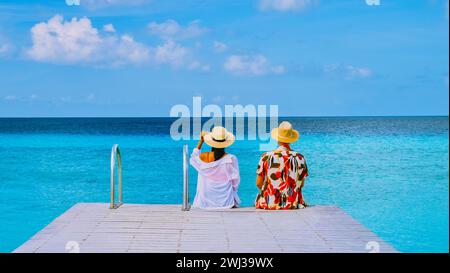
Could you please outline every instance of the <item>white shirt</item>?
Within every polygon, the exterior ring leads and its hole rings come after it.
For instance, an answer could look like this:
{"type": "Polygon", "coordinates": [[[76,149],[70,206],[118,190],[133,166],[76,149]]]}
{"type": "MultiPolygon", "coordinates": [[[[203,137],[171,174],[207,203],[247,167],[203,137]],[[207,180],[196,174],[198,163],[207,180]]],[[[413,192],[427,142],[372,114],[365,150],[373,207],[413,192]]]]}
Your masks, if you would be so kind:
{"type": "Polygon", "coordinates": [[[190,163],[198,172],[197,192],[193,204],[192,208],[211,209],[225,209],[240,205],[240,200],[237,194],[237,190],[240,182],[239,168],[237,159],[234,155],[228,154],[224,155],[221,159],[213,162],[207,163],[200,159],[200,149],[195,148],[192,153],[190,159],[190,163]]]}

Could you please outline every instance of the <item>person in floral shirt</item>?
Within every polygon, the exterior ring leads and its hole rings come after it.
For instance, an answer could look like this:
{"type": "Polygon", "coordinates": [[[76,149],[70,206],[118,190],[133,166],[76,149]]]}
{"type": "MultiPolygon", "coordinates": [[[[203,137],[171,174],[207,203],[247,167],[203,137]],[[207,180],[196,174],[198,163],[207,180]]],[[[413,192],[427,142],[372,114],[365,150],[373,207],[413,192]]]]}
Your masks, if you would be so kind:
{"type": "Polygon", "coordinates": [[[291,150],[290,144],[298,140],[299,136],[299,132],[293,129],[291,124],[284,120],[280,125],[271,132],[271,137],[278,141],[279,147],[272,151],[264,153],[261,157],[256,171],[257,175],[256,185],[260,190],[255,201],[255,207],[259,209],[277,210],[284,209],[296,209],[306,207],[307,205],[302,196],[302,189],[305,183],[305,179],[308,175],[308,169],[304,157],[299,153],[291,150]]]}

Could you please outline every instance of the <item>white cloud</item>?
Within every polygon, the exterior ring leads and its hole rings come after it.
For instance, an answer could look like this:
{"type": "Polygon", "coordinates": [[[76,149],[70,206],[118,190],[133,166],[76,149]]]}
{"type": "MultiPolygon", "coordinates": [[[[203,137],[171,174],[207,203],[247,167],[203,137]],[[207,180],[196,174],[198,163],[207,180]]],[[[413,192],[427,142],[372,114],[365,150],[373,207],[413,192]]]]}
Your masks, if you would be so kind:
{"type": "Polygon", "coordinates": [[[6,44],[1,44],[0,47],[0,54],[2,53],[6,53],[9,49],[9,45],[5,43],[6,44]]]}
{"type": "Polygon", "coordinates": [[[97,29],[93,27],[90,20],[85,17],[79,19],[73,18],[69,21],[65,21],[62,16],[57,15],[45,22],[39,23],[32,27],[31,32],[33,45],[27,51],[28,56],[32,59],[38,61],[56,63],[86,63],[103,64],[108,63],[116,65],[128,63],[139,63],[146,62],[149,58],[149,47],[135,41],[132,37],[127,35],[102,37],[97,29]]]}
{"type": "Polygon", "coordinates": [[[354,77],[361,78],[366,78],[372,76],[372,72],[369,68],[361,67],[347,66],[346,68],[349,74],[350,79],[351,78],[356,78],[354,77]]]}
{"type": "Polygon", "coordinates": [[[59,102],[65,103],[69,103],[73,101],[73,100],[71,96],[66,96],[59,98],[59,102]]]}
{"type": "Polygon", "coordinates": [[[206,72],[206,71],[210,71],[210,66],[207,64],[203,64],[197,61],[194,61],[190,63],[188,67],[190,71],[191,70],[198,70],[206,72]]]}
{"type": "Polygon", "coordinates": [[[209,31],[209,29],[201,26],[199,21],[194,21],[190,22],[187,26],[183,26],[174,20],[170,19],[162,23],[152,22],[147,25],[151,34],[156,35],[164,39],[176,39],[174,40],[188,39],[200,36],[209,31]]]}
{"type": "Polygon", "coordinates": [[[281,74],[285,72],[285,67],[278,65],[273,67],[264,55],[255,55],[251,56],[247,55],[231,55],[225,62],[224,66],[225,70],[233,74],[238,75],[246,75],[244,74],[253,75],[262,75],[270,73],[277,74],[281,74]]]}
{"type": "Polygon", "coordinates": [[[74,18],[70,21],[64,21],[63,16],[57,15],[45,22],[41,22],[32,27],[31,31],[33,46],[27,52],[32,59],[40,61],[63,62],[91,61],[96,58],[102,45],[103,41],[99,35],[97,29],[93,28],[89,19],[85,17],[80,19],[74,18]]]}
{"type": "Polygon", "coordinates": [[[271,69],[274,74],[283,74],[285,71],[285,67],[280,65],[278,65],[271,68],[271,69]]]}
{"type": "Polygon", "coordinates": [[[228,48],[229,47],[225,44],[221,42],[215,41],[213,43],[213,48],[215,52],[225,52],[228,48]]]}
{"type": "Polygon", "coordinates": [[[0,56],[5,55],[10,51],[10,45],[6,43],[2,43],[4,44],[0,44],[0,56]]]}
{"type": "Polygon", "coordinates": [[[144,63],[148,62],[151,58],[151,49],[145,45],[135,41],[133,37],[128,35],[123,35],[118,39],[114,38],[114,39],[108,41],[106,50],[112,49],[113,56],[111,56],[111,59],[115,60],[115,64],[136,63],[144,63]]]}
{"type": "Polygon", "coordinates": [[[106,32],[108,32],[112,33],[116,32],[116,31],[113,25],[111,24],[107,24],[103,26],[103,30],[106,32]]]}
{"type": "Polygon", "coordinates": [[[100,32],[92,26],[91,22],[88,18],[84,17],[80,19],[73,18],[69,21],[65,21],[61,16],[57,15],[45,22],[39,23],[32,27],[31,31],[33,46],[27,50],[27,55],[32,59],[38,61],[56,63],[67,63],[71,64],[78,63],[86,64],[118,66],[131,63],[134,64],[167,65],[178,68],[185,68],[191,70],[196,69],[205,70],[205,65],[196,64],[189,49],[184,47],[172,40],[168,40],[159,46],[151,47],[138,42],[130,35],[119,35],[110,31],[115,27],[106,25],[105,24],[104,29],[109,31],[110,34],[102,36],[100,32]]]}
{"type": "Polygon", "coordinates": [[[223,96],[219,96],[221,95],[217,96],[216,96],[212,98],[212,101],[216,104],[222,103],[224,101],[225,97],[223,96]]]}
{"type": "Polygon", "coordinates": [[[12,52],[13,50],[13,46],[6,37],[1,34],[3,33],[0,33],[0,57],[5,56],[12,52]]]}
{"type": "Polygon", "coordinates": [[[86,98],[88,102],[93,102],[97,99],[96,98],[95,94],[91,93],[92,94],[89,94],[86,98]]]}
{"type": "Polygon", "coordinates": [[[324,65],[324,70],[325,74],[339,76],[349,80],[357,78],[367,78],[372,77],[373,73],[371,69],[366,67],[357,67],[350,65],[346,65],[346,66],[338,64],[333,64],[329,65],[324,65]]]}
{"type": "Polygon", "coordinates": [[[120,35],[116,33],[113,24],[103,25],[103,29],[107,34],[99,31],[93,26],[88,18],[84,17],[79,19],[75,18],[65,21],[61,15],[56,15],[46,22],[39,23],[32,27],[31,31],[32,45],[26,52],[28,57],[36,61],[67,64],[89,64],[99,66],[112,66],[114,67],[126,64],[167,65],[176,68],[184,68],[190,70],[200,70],[205,71],[209,70],[209,66],[194,59],[190,49],[179,44],[173,40],[165,40],[161,45],[153,46],[149,46],[139,42],[129,35],[120,35]]]}
{"type": "Polygon", "coordinates": [[[201,63],[193,58],[192,53],[190,49],[179,44],[172,40],[167,40],[163,44],[156,47],[152,50],[152,54],[153,62],[159,65],[167,65],[177,69],[181,68],[185,68],[189,70],[209,71],[209,65],[201,63]]]}
{"type": "Polygon", "coordinates": [[[188,49],[183,47],[171,40],[170,40],[161,45],[156,47],[154,56],[157,63],[162,64],[168,64],[175,67],[179,67],[185,64],[186,60],[190,54],[188,49]]]}
{"type": "Polygon", "coordinates": [[[14,101],[17,100],[17,97],[13,95],[8,95],[4,97],[4,100],[10,101],[14,101]]]}
{"type": "Polygon", "coordinates": [[[30,96],[23,96],[9,95],[5,96],[2,98],[0,98],[0,100],[2,99],[6,101],[10,101],[27,102],[32,102],[37,100],[38,98],[39,97],[35,94],[31,94],[30,96]]]}
{"type": "Polygon", "coordinates": [[[287,11],[293,11],[304,10],[318,0],[260,0],[259,3],[260,9],[264,11],[272,10],[284,12],[287,11]]]}

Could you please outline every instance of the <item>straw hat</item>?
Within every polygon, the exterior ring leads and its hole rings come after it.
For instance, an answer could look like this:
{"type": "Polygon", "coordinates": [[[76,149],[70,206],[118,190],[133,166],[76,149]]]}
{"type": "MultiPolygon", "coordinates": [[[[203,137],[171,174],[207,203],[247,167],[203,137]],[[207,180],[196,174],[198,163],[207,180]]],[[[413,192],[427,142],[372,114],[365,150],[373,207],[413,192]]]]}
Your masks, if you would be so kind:
{"type": "Polygon", "coordinates": [[[283,143],[292,143],[298,140],[299,136],[299,132],[296,130],[292,129],[292,124],[287,121],[282,121],[284,122],[281,122],[278,128],[274,128],[271,132],[271,136],[276,140],[283,143]]]}
{"type": "Polygon", "coordinates": [[[216,148],[224,148],[229,146],[233,144],[235,140],[235,136],[231,133],[227,131],[224,127],[218,126],[217,126],[213,128],[211,132],[206,134],[204,137],[204,141],[210,146],[216,148]]]}

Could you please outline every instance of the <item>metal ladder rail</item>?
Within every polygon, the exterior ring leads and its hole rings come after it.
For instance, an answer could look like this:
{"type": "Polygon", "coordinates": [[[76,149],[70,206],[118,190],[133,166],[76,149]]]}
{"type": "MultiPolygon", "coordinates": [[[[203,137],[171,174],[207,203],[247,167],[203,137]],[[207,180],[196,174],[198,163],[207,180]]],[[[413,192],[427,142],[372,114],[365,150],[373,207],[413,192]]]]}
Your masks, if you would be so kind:
{"type": "Polygon", "coordinates": [[[123,203],[122,184],[122,164],[120,150],[118,144],[114,144],[112,148],[111,155],[111,169],[110,176],[111,174],[110,181],[110,209],[116,209],[120,207],[123,203]],[[117,157],[118,171],[118,203],[115,203],[115,167],[116,159],[117,157]]]}
{"type": "Polygon", "coordinates": [[[183,150],[183,196],[182,211],[188,211],[190,210],[189,197],[189,182],[188,171],[189,167],[188,156],[188,145],[184,145],[183,150]]]}
{"type": "MultiPolygon", "coordinates": [[[[111,155],[111,167],[110,190],[110,209],[116,209],[120,207],[123,203],[123,198],[122,175],[122,164],[120,150],[118,144],[114,144],[112,148],[111,155]],[[118,171],[118,203],[115,202],[115,169],[116,159],[117,157],[118,171]]],[[[182,211],[190,211],[189,196],[189,185],[188,170],[189,166],[188,157],[188,145],[184,145],[183,150],[183,194],[182,211]]]]}

